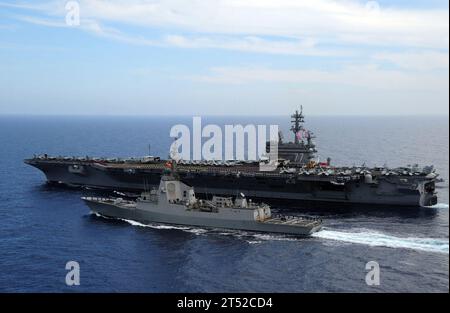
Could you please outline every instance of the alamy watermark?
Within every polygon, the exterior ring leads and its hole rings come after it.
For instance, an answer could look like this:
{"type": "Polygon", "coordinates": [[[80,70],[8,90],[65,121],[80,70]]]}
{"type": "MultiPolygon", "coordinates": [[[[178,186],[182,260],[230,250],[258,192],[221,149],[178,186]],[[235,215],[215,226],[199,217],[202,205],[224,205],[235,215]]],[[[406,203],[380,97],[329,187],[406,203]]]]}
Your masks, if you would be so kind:
{"type": "Polygon", "coordinates": [[[380,267],[377,261],[370,261],[366,263],[365,268],[368,271],[365,277],[365,281],[368,286],[379,286],[380,284],[380,267]]]}
{"type": "Polygon", "coordinates": [[[67,286],[79,286],[80,284],[80,266],[78,262],[74,261],[70,261],[66,263],[65,269],[68,270],[67,275],[66,273],[65,281],[67,286]]]}
{"type": "Polygon", "coordinates": [[[66,13],[65,20],[66,25],[72,27],[76,26],[80,26],[80,5],[78,1],[67,1],[65,5],[65,6],[66,13]]]}
{"type": "Polygon", "coordinates": [[[170,158],[176,161],[199,161],[203,160],[210,161],[259,161],[260,171],[272,171],[277,168],[278,154],[278,143],[279,137],[278,125],[257,125],[249,124],[244,126],[239,124],[231,125],[224,125],[224,132],[220,126],[213,124],[209,124],[202,127],[202,122],[201,117],[193,117],[192,128],[182,124],[178,124],[173,126],[170,131],[170,137],[175,139],[170,148],[170,158]],[[267,138],[267,132],[269,132],[269,136],[267,138]]]}

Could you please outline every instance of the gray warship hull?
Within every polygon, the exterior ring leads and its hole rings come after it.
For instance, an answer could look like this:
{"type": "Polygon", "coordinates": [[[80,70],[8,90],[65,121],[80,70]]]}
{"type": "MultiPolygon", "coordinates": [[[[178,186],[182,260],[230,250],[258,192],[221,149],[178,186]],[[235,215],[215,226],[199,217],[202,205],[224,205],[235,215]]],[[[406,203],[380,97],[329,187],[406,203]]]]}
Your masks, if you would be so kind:
{"type": "MultiPolygon", "coordinates": [[[[193,186],[198,194],[204,197],[213,194],[227,196],[236,196],[241,191],[250,197],[270,200],[285,200],[297,203],[306,202],[320,203],[361,204],[417,207],[422,206],[430,206],[437,203],[437,196],[435,192],[435,179],[413,174],[390,176],[374,174],[373,182],[367,183],[363,176],[355,174],[345,176],[346,180],[342,181],[341,175],[332,176],[318,175],[296,175],[277,172],[258,172],[257,167],[249,167],[217,168],[197,166],[179,166],[179,175],[185,182],[193,186]]],[[[49,183],[80,187],[85,187],[123,191],[141,191],[148,187],[158,186],[164,167],[164,163],[139,165],[129,164],[102,164],[90,161],[52,160],[45,160],[32,158],[24,161],[41,170],[49,183]]]]}
{"type": "Polygon", "coordinates": [[[275,218],[265,222],[251,221],[232,219],[218,219],[207,217],[212,213],[200,212],[196,212],[188,214],[179,213],[178,215],[165,213],[162,209],[160,212],[151,212],[145,209],[133,208],[127,208],[111,203],[107,203],[99,201],[95,198],[82,198],[91,210],[91,212],[98,214],[105,217],[135,221],[144,224],[165,224],[207,228],[212,229],[224,229],[239,230],[257,232],[287,234],[299,236],[308,236],[321,229],[321,223],[311,220],[310,224],[301,227],[289,225],[288,223],[279,221],[275,218]]]}
{"type": "MultiPolygon", "coordinates": [[[[300,202],[327,203],[401,206],[416,207],[433,205],[437,203],[435,188],[436,174],[431,170],[420,170],[416,168],[380,169],[331,167],[331,159],[327,158],[327,163],[315,163],[316,146],[313,141],[314,135],[303,127],[304,117],[302,109],[293,113],[291,130],[294,135],[294,142],[284,142],[280,132],[278,143],[278,155],[282,165],[272,172],[261,172],[258,165],[238,164],[223,163],[219,168],[215,162],[199,164],[195,161],[179,166],[179,176],[187,183],[194,187],[197,194],[204,196],[212,194],[227,196],[235,196],[241,192],[254,198],[300,202]]],[[[25,162],[43,171],[48,182],[65,185],[120,190],[139,191],[158,185],[166,162],[155,158],[147,165],[149,158],[121,160],[117,159],[63,158],[50,158],[46,156],[25,160],[25,162]]],[[[270,152],[271,142],[267,142],[266,152],[270,152]]],[[[272,161],[269,153],[268,162],[272,161]]]]}

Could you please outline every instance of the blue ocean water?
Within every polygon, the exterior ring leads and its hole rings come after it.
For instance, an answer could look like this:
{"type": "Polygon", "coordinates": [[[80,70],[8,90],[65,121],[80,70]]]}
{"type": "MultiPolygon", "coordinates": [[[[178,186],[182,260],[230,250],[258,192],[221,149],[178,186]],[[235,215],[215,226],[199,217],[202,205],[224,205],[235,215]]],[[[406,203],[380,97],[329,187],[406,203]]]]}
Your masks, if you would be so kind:
{"type": "MultiPolygon", "coordinates": [[[[328,208],[312,214],[321,214],[326,228],[312,238],[300,239],[287,236],[155,225],[146,227],[132,222],[111,220],[91,215],[80,199],[87,191],[46,186],[43,173],[23,163],[23,159],[34,154],[109,156],[139,156],[148,154],[149,142],[153,154],[165,157],[172,139],[168,137],[171,126],[181,123],[191,125],[192,119],[184,117],[52,117],[2,116],[0,123],[0,292],[103,292],[107,291],[142,292],[313,292],[317,291],[392,292],[406,291],[449,292],[449,217],[448,210],[449,136],[448,117],[308,117],[306,126],[315,132],[321,159],[331,156],[333,164],[401,165],[417,163],[423,165],[434,164],[444,181],[438,188],[440,204],[433,208],[356,208],[347,210],[328,208]],[[79,261],[81,274],[80,286],[65,286],[66,262],[79,261]],[[365,284],[365,264],[370,261],[378,261],[381,271],[379,287],[365,284]]],[[[289,119],[285,117],[208,117],[203,123],[279,124],[288,138],[289,119]]]]}

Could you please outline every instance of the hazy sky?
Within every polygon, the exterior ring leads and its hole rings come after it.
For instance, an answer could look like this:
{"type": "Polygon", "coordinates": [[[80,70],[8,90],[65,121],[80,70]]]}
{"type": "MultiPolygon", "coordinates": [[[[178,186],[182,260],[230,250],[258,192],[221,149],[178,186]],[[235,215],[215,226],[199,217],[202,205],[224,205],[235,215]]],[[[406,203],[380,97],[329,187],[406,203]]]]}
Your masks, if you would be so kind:
{"type": "Polygon", "coordinates": [[[449,92],[449,19],[448,0],[418,1],[396,0],[392,1],[264,0],[152,0],[94,0],[76,1],[80,8],[80,25],[66,24],[67,13],[74,13],[72,3],[66,8],[67,1],[14,1],[0,0],[0,114],[148,114],[165,115],[206,114],[285,115],[301,104],[309,115],[330,114],[448,114],[449,92]]]}

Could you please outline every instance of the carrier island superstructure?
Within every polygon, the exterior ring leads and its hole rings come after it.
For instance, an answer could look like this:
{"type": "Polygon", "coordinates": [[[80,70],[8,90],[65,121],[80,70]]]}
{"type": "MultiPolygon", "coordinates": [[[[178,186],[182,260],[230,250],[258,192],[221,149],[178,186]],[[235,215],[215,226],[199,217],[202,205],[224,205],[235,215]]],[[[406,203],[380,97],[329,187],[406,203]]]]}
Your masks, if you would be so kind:
{"type": "MultiPolygon", "coordinates": [[[[238,161],[179,161],[177,165],[179,175],[182,181],[195,188],[197,195],[205,197],[209,194],[233,197],[241,193],[253,198],[258,198],[268,200],[283,200],[292,201],[299,204],[303,202],[353,204],[368,204],[398,206],[430,206],[437,203],[437,195],[435,191],[435,184],[438,176],[432,165],[420,168],[416,165],[396,168],[359,166],[343,167],[330,165],[330,159],[322,163],[315,161],[317,152],[312,133],[303,129],[304,117],[302,110],[297,110],[291,117],[292,126],[291,130],[294,135],[294,142],[285,142],[280,134],[278,144],[278,154],[280,159],[274,171],[260,171],[260,162],[238,161]]],[[[54,157],[47,155],[41,155],[25,160],[26,163],[40,169],[45,175],[48,183],[72,186],[107,189],[119,191],[141,191],[151,187],[158,186],[167,161],[156,157],[133,158],[129,159],[81,157],[54,157]]]]}

